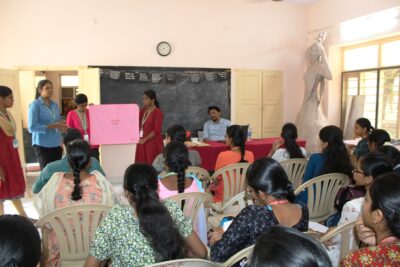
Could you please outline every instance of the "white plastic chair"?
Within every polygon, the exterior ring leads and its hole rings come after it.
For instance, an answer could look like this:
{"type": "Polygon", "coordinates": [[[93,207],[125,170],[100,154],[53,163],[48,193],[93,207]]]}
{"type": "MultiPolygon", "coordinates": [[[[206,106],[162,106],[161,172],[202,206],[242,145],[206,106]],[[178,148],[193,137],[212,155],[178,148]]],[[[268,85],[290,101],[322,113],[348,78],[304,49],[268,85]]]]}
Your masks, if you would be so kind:
{"type": "Polygon", "coordinates": [[[190,174],[196,176],[202,183],[204,191],[205,190],[207,186],[207,182],[209,182],[211,178],[209,173],[206,169],[199,167],[195,166],[191,166],[186,170],[186,174],[190,174]]]}
{"type": "MultiPolygon", "coordinates": [[[[194,166],[190,166],[185,172],[186,176],[190,174],[197,177],[202,183],[203,187],[203,189],[206,189],[207,182],[211,179],[208,171],[200,167],[194,166]]],[[[165,171],[164,171],[159,174],[159,177],[163,178],[170,175],[175,175],[177,174],[172,172],[168,173],[165,171]]]]}
{"type": "MultiPolygon", "coordinates": [[[[57,238],[59,244],[60,260],[61,266],[83,266],[85,261],[89,254],[90,243],[97,227],[111,207],[103,204],[81,204],[62,208],[49,213],[40,218],[36,224],[37,227],[42,228],[42,232],[46,232],[51,229],[53,230],[57,238]]],[[[43,246],[47,245],[44,239],[43,246]]],[[[47,246],[43,248],[47,251],[47,246]]]]}
{"type": "Polygon", "coordinates": [[[293,184],[293,188],[298,188],[302,183],[305,170],[308,160],[303,158],[295,158],[291,159],[280,162],[281,165],[284,169],[289,179],[292,183],[293,184]]]}
{"type": "Polygon", "coordinates": [[[167,261],[149,265],[146,265],[146,267],[213,267],[217,266],[217,265],[210,261],[201,259],[178,259],[180,260],[175,260],[167,261]]]}
{"type": "Polygon", "coordinates": [[[336,195],[338,191],[347,181],[349,179],[347,175],[339,173],[331,173],[316,177],[304,183],[300,186],[294,192],[296,196],[305,190],[307,190],[308,198],[308,202],[307,204],[309,212],[309,220],[317,222],[322,222],[334,213],[334,202],[336,195]]]}
{"type": "Polygon", "coordinates": [[[238,262],[242,261],[243,259],[248,260],[250,256],[253,251],[255,244],[244,249],[243,249],[232,256],[226,261],[219,266],[225,267],[229,267],[233,265],[238,262]]]}
{"type": "Polygon", "coordinates": [[[231,216],[235,217],[239,214],[241,210],[248,206],[253,204],[253,202],[251,198],[249,198],[245,191],[243,191],[232,198],[221,207],[219,207],[214,204],[213,203],[214,207],[216,207],[221,209],[223,213],[213,213],[212,216],[208,217],[207,224],[208,222],[208,227],[211,229],[218,227],[221,220],[225,217],[231,216]]]}
{"type": "Polygon", "coordinates": [[[192,221],[193,227],[197,221],[199,212],[201,208],[205,208],[210,206],[212,202],[212,197],[211,195],[207,193],[194,192],[192,193],[183,193],[167,198],[168,199],[174,201],[179,206],[183,213],[185,217],[192,219],[192,221]],[[183,209],[182,207],[183,204],[183,209]]]}
{"type": "Polygon", "coordinates": [[[330,231],[321,237],[320,240],[321,244],[331,240],[339,246],[340,246],[340,260],[347,256],[349,253],[359,248],[357,240],[355,238],[354,229],[356,221],[355,220],[339,226],[334,229],[335,230],[330,231]]]}
{"type": "Polygon", "coordinates": [[[229,200],[240,193],[245,191],[245,184],[246,174],[247,170],[250,165],[249,163],[238,163],[234,164],[228,165],[218,170],[212,175],[211,180],[217,179],[220,175],[222,178],[224,189],[224,197],[222,202],[217,204],[213,204],[213,209],[220,213],[224,212],[223,208],[229,200]]]}

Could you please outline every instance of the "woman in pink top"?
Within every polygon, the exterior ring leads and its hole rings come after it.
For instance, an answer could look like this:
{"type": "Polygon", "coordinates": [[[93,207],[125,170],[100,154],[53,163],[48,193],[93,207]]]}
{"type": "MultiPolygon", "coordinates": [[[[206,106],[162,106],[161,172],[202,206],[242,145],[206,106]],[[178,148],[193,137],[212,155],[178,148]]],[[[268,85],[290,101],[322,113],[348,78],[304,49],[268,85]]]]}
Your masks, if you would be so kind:
{"type": "MultiPolygon", "coordinates": [[[[225,139],[226,144],[232,148],[228,151],[224,151],[219,154],[216,162],[215,171],[225,166],[237,163],[247,162],[252,164],[254,161],[254,156],[252,152],[245,150],[245,143],[246,139],[245,135],[243,131],[239,125],[233,125],[228,127],[226,132],[225,139]]],[[[223,184],[222,177],[217,177],[210,186],[210,190],[214,192],[214,202],[222,202],[223,200],[224,185],[223,184]]]]}
{"type": "MultiPolygon", "coordinates": [[[[163,199],[177,195],[181,193],[204,192],[201,182],[194,176],[184,174],[190,163],[187,148],[182,142],[176,141],[172,141],[166,145],[164,152],[165,163],[164,164],[164,169],[168,173],[159,179],[159,195],[160,199],[163,199]]],[[[194,228],[204,244],[207,244],[207,230],[204,209],[201,209],[195,223],[194,228]]]]}
{"type": "Polygon", "coordinates": [[[190,163],[188,156],[188,150],[186,146],[182,143],[177,141],[173,141],[168,143],[164,151],[164,159],[165,157],[164,169],[168,173],[159,179],[159,193],[160,199],[164,199],[169,197],[174,196],[180,193],[201,192],[203,191],[201,184],[196,177],[190,176],[186,176],[185,172],[188,167],[190,163]]]}
{"type": "MultiPolygon", "coordinates": [[[[78,107],[76,109],[71,111],[67,114],[66,123],[68,127],[78,129],[81,133],[85,141],[90,142],[91,135],[90,128],[89,112],[87,108],[88,106],[88,97],[84,94],[78,94],[75,98],[75,103],[78,107]]],[[[91,156],[99,160],[99,145],[91,145],[91,156]]]]}

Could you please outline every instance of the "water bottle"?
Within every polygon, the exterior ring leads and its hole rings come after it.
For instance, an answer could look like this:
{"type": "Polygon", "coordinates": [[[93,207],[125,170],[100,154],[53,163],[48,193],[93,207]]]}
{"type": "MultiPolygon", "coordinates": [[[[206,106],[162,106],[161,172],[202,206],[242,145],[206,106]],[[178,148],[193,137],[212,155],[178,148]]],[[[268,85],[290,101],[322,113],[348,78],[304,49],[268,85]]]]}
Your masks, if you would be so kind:
{"type": "Polygon", "coordinates": [[[251,127],[249,125],[247,135],[247,141],[251,141],[252,135],[251,127]]]}

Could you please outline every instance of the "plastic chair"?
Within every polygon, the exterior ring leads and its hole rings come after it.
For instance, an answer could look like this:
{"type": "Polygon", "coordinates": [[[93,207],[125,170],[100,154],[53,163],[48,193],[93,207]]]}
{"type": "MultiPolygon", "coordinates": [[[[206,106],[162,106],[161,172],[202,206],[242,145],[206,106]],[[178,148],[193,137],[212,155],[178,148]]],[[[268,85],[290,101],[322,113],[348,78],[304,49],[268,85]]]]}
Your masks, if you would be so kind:
{"type": "MultiPolygon", "coordinates": [[[[188,175],[190,174],[196,176],[202,183],[203,189],[206,189],[207,183],[211,179],[208,171],[200,167],[195,166],[191,166],[186,170],[185,174],[188,175]]],[[[159,174],[159,177],[161,177],[161,179],[165,177],[169,174],[170,175],[175,175],[175,173],[168,173],[165,171],[164,171],[159,174]]]]}
{"type": "MultiPolygon", "coordinates": [[[[36,224],[36,226],[42,228],[42,232],[46,232],[50,229],[53,230],[59,243],[60,260],[61,266],[83,266],[85,261],[89,254],[90,243],[97,227],[111,207],[103,204],[81,204],[62,208],[49,213],[42,217],[36,224]]],[[[46,241],[42,244],[45,245],[46,241]]]]}
{"type": "Polygon", "coordinates": [[[281,165],[284,169],[287,174],[289,179],[292,183],[295,189],[299,187],[302,183],[306,165],[307,165],[308,160],[303,158],[294,158],[292,159],[291,159],[280,162],[281,165]]]}
{"type": "MultiPolygon", "coordinates": [[[[221,207],[216,207],[221,209],[223,211],[222,215],[221,213],[214,213],[209,217],[207,221],[208,223],[208,227],[211,229],[218,227],[223,217],[231,216],[235,217],[239,214],[241,210],[248,206],[253,204],[252,199],[248,197],[247,192],[243,191],[232,198],[221,207]]],[[[214,207],[217,205],[213,203],[214,207]]]]}
{"type": "Polygon", "coordinates": [[[232,256],[226,261],[219,266],[225,267],[229,267],[232,266],[236,263],[241,261],[244,259],[248,260],[253,250],[255,245],[252,245],[238,252],[232,256]]]}
{"type": "Polygon", "coordinates": [[[249,163],[238,163],[234,164],[228,165],[218,170],[212,175],[211,180],[217,179],[220,175],[222,178],[224,189],[224,197],[223,202],[217,204],[213,204],[213,209],[220,213],[224,212],[224,208],[225,206],[231,198],[237,195],[245,190],[245,182],[246,174],[247,170],[250,165],[249,163]]]}
{"type": "Polygon", "coordinates": [[[200,210],[200,208],[208,207],[212,202],[212,197],[210,194],[206,193],[195,192],[193,193],[183,193],[167,198],[168,199],[174,201],[179,206],[183,213],[185,217],[192,219],[192,225],[194,226],[198,218],[198,214],[200,210]]]}
{"type": "Polygon", "coordinates": [[[303,232],[304,234],[312,238],[313,239],[318,240],[316,241],[320,241],[320,234],[316,232],[312,231],[306,231],[308,232],[303,232]]]}
{"type": "Polygon", "coordinates": [[[327,233],[320,238],[320,242],[323,243],[332,240],[337,237],[340,237],[340,239],[336,240],[337,245],[341,246],[340,247],[340,260],[345,257],[351,252],[358,249],[358,243],[360,242],[356,242],[354,233],[354,229],[356,221],[355,220],[339,226],[337,227],[333,230],[327,233]]]}
{"type": "Polygon", "coordinates": [[[309,220],[317,222],[322,222],[334,213],[334,201],[337,193],[340,188],[345,184],[348,179],[347,175],[339,173],[331,173],[316,177],[304,183],[295,190],[295,195],[297,195],[306,189],[308,193],[308,202],[307,204],[309,212],[309,220]]]}
{"type": "Polygon", "coordinates": [[[180,260],[175,260],[167,261],[149,265],[146,265],[146,267],[212,267],[219,266],[214,263],[210,261],[201,259],[178,259],[180,260]]]}
{"type": "Polygon", "coordinates": [[[209,182],[211,178],[209,173],[206,169],[199,167],[195,166],[191,166],[186,170],[186,174],[190,174],[196,176],[202,183],[204,191],[207,187],[207,182],[209,182]]]}

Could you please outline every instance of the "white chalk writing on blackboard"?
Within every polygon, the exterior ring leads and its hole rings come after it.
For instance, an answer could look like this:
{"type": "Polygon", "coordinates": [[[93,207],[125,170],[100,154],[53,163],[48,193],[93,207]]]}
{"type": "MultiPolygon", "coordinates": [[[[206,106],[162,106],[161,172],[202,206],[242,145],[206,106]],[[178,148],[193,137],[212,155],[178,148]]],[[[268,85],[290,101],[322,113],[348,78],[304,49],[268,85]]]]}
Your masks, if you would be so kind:
{"type": "Polygon", "coordinates": [[[159,83],[161,82],[163,78],[163,74],[161,73],[151,73],[151,82],[154,83],[159,83]]]}
{"type": "Polygon", "coordinates": [[[135,73],[131,72],[125,72],[125,80],[135,80],[136,76],[135,78],[135,73]]]}
{"type": "Polygon", "coordinates": [[[121,72],[119,71],[110,70],[109,75],[111,79],[118,80],[120,77],[121,72]]]}

